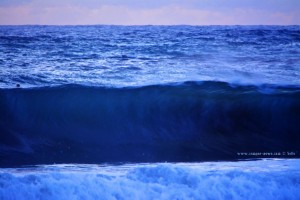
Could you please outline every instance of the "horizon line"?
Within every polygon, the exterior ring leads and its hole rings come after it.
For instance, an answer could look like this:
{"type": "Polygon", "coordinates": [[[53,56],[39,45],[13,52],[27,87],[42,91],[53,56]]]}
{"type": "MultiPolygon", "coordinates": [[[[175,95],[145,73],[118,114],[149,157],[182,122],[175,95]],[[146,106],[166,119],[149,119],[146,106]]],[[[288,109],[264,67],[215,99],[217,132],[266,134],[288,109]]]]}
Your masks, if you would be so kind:
{"type": "Polygon", "coordinates": [[[300,26],[300,24],[222,24],[206,24],[200,25],[202,24],[197,25],[193,24],[0,24],[0,26],[300,26]]]}

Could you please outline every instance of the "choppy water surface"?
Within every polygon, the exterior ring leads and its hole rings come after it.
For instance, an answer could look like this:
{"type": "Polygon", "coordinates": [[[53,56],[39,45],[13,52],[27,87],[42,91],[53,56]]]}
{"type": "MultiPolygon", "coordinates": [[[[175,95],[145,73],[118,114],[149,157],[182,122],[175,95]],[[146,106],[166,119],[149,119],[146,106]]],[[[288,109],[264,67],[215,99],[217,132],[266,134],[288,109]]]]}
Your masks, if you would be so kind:
{"type": "Polygon", "coordinates": [[[300,26],[294,26],[162,26],[0,26],[0,88],[13,87],[18,83],[25,87],[35,87],[64,84],[80,84],[98,86],[134,86],[149,85],[174,82],[213,80],[235,83],[254,84],[277,84],[300,85],[300,26]]]}

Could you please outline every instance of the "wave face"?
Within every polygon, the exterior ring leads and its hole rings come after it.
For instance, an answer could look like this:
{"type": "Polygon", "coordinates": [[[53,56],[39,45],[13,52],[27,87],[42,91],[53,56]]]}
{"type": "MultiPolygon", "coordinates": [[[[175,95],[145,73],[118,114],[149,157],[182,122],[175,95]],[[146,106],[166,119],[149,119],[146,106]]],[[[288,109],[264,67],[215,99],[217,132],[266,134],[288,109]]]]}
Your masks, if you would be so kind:
{"type": "Polygon", "coordinates": [[[241,162],[226,162],[171,164],[144,164],[113,166],[109,165],[105,166],[83,165],[51,165],[17,169],[0,169],[0,199],[5,199],[32,200],[39,199],[54,200],[59,199],[63,200],[74,199],[140,199],[144,200],[157,199],[213,199],[217,200],[228,199],[238,200],[243,199],[256,200],[254,199],[298,200],[300,197],[300,181],[299,160],[265,160],[241,162]]]}
{"type": "Polygon", "coordinates": [[[287,87],[278,88],[269,86],[259,88],[248,86],[237,86],[233,87],[221,82],[188,82],[180,84],[147,86],[145,87],[125,88],[89,87],[74,85],[54,87],[23,89],[0,89],[0,160],[1,166],[14,166],[28,164],[74,163],[133,162],[186,161],[199,161],[204,160],[248,158],[252,155],[237,154],[243,152],[276,152],[281,154],[274,157],[287,156],[282,152],[293,151],[294,156],[298,157],[300,138],[300,95],[299,88],[287,87]]]}

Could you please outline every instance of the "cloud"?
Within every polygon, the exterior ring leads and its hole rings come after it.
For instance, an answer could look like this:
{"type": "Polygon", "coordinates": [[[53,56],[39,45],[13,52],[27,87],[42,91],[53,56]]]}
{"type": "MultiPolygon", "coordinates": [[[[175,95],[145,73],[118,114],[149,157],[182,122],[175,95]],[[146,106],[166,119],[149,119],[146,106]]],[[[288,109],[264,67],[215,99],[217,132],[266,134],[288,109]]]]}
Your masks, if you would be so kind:
{"type": "MultiPolygon", "coordinates": [[[[277,24],[300,24],[300,13],[290,5],[277,9],[274,7],[282,4],[283,0],[273,0],[276,4],[270,9],[270,0],[265,0],[263,5],[256,6],[255,3],[258,4],[258,0],[246,0],[242,1],[232,0],[194,0],[178,1],[174,0],[146,1],[146,3],[136,0],[120,1],[122,0],[102,0],[98,1],[94,0],[88,0],[84,1],[80,0],[65,0],[55,1],[27,0],[22,0],[19,4],[7,6],[0,6],[0,24],[51,24],[58,25],[101,24],[143,25],[145,24],[164,25],[184,24],[197,25],[223,25],[227,24],[231,25],[242,24],[264,24],[268,25],[277,24]],[[215,4],[219,1],[219,5],[215,4]],[[237,2],[245,2],[243,4],[237,2]]],[[[294,2],[294,0],[288,0],[286,1],[294,2]]],[[[12,3],[18,2],[15,0],[12,3]]]]}
{"type": "Polygon", "coordinates": [[[58,6],[64,6],[68,5],[93,8],[98,8],[104,5],[111,6],[123,6],[131,8],[151,9],[177,5],[178,6],[188,8],[203,9],[208,10],[215,9],[219,10],[226,9],[253,9],[275,11],[284,12],[295,11],[299,11],[300,7],[300,0],[183,0],[143,0],[145,1],[137,0],[0,0],[0,6],[18,6],[26,4],[34,5],[39,7],[43,6],[47,7],[58,6]]]}
{"type": "Polygon", "coordinates": [[[0,7],[5,7],[14,6],[18,6],[26,4],[31,2],[33,0],[0,0],[0,7]]]}

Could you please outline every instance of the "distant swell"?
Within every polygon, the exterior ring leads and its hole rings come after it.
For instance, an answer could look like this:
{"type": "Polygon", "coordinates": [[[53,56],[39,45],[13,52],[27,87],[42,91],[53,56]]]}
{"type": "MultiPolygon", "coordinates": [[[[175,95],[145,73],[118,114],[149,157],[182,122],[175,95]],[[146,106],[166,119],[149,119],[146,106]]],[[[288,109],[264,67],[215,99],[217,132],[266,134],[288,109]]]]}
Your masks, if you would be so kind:
{"type": "Polygon", "coordinates": [[[262,88],[247,86],[240,86],[232,87],[225,83],[217,82],[189,82],[181,84],[148,86],[133,88],[119,88],[89,87],[73,85],[54,87],[23,89],[0,89],[0,166],[13,166],[27,164],[76,163],[129,162],[174,161],[192,161],[247,158],[247,156],[238,156],[237,152],[275,152],[294,151],[299,158],[300,142],[300,93],[299,88],[266,86],[262,88]]]}

